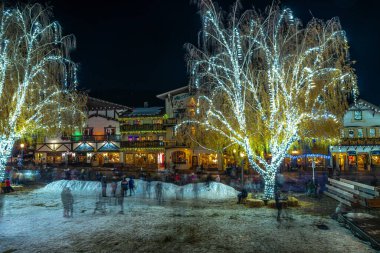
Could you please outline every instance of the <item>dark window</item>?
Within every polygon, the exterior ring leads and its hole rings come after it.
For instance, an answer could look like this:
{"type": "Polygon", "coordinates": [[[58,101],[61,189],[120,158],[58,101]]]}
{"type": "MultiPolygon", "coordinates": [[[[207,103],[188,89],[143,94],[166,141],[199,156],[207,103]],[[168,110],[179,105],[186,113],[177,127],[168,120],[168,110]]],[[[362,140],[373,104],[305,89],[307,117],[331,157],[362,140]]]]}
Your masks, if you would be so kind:
{"type": "Polygon", "coordinates": [[[92,136],[93,134],[93,128],[91,127],[87,127],[89,128],[85,128],[83,132],[83,135],[88,136],[92,136]]]}
{"type": "Polygon", "coordinates": [[[116,128],[114,127],[106,127],[105,130],[105,134],[108,135],[115,135],[116,133],[116,128]]]}
{"type": "Polygon", "coordinates": [[[362,120],[362,111],[357,110],[359,111],[354,111],[354,119],[357,120],[362,120]]]}

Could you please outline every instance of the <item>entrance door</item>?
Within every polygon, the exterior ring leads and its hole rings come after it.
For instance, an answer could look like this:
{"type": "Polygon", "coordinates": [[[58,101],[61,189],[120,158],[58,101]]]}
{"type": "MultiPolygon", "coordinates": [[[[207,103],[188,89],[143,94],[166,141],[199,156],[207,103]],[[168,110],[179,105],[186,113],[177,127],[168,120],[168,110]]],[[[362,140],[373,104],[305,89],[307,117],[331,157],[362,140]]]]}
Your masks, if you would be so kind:
{"type": "Polygon", "coordinates": [[[362,153],[357,155],[357,159],[358,171],[366,171],[368,167],[368,154],[364,153],[362,153]]]}

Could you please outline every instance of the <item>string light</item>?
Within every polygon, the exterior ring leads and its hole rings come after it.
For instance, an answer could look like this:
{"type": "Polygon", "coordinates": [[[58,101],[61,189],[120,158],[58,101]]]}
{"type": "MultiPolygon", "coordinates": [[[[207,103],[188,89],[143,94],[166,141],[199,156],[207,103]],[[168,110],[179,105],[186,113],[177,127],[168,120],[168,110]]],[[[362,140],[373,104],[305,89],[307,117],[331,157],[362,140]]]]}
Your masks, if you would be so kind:
{"type": "Polygon", "coordinates": [[[308,136],[315,136],[319,134],[310,130],[311,125],[318,123],[338,128],[347,105],[347,98],[351,93],[355,99],[358,92],[355,75],[348,57],[348,46],[346,38],[338,20],[334,19],[324,22],[313,18],[304,28],[300,21],[294,17],[290,9],[281,9],[277,6],[272,6],[264,16],[252,10],[245,12],[238,18],[237,5],[233,9],[228,22],[224,25],[222,15],[213,4],[212,0],[200,0],[199,4],[201,11],[203,26],[200,48],[188,44],[190,74],[197,98],[197,118],[185,120],[177,125],[175,129],[195,124],[209,131],[214,131],[227,140],[238,145],[247,155],[250,164],[265,180],[264,196],[271,199],[274,195],[275,176],[289,149],[294,142],[308,136]],[[272,158],[268,162],[261,154],[272,153],[272,158]]]}
{"type": "Polygon", "coordinates": [[[62,36],[60,25],[56,22],[50,22],[50,10],[46,10],[39,4],[25,6],[21,8],[1,9],[0,33],[0,109],[7,112],[0,119],[0,180],[4,179],[7,160],[11,155],[15,141],[22,137],[36,133],[45,133],[56,134],[58,130],[72,128],[84,121],[85,115],[82,109],[85,103],[85,97],[76,92],[77,82],[76,77],[77,65],[69,59],[68,54],[75,46],[75,39],[71,36],[62,36]]]}

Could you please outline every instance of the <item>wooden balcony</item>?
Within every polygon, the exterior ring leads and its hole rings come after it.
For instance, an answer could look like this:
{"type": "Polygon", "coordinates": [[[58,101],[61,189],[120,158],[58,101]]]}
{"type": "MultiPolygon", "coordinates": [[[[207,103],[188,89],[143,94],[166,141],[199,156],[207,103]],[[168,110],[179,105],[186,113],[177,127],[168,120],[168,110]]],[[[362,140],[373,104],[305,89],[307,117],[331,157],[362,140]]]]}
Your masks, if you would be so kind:
{"type": "Polygon", "coordinates": [[[161,124],[143,124],[141,125],[121,125],[120,127],[120,131],[125,133],[130,132],[145,132],[143,131],[150,132],[164,132],[165,130],[164,126],[161,124]]]}
{"type": "Polygon", "coordinates": [[[188,147],[185,143],[181,143],[176,141],[165,141],[164,144],[165,148],[169,148],[184,147],[188,147]]]}
{"type": "Polygon", "coordinates": [[[121,148],[164,148],[164,142],[159,140],[154,140],[152,141],[122,141],[121,144],[121,148]]]}
{"type": "Polygon", "coordinates": [[[163,125],[168,126],[173,126],[177,125],[177,119],[175,118],[167,118],[169,119],[165,119],[163,122],[163,125]]]}
{"type": "Polygon", "coordinates": [[[340,145],[345,146],[369,146],[380,145],[380,138],[343,138],[341,141],[340,145]]]}
{"type": "Polygon", "coordinates": [[[83,135],[81,136],[71,136],[71,141],[74,142],[85,142],[83,141],[90,142],[95,142],[114,141],[121,141],[121,135],[83,135]]]}

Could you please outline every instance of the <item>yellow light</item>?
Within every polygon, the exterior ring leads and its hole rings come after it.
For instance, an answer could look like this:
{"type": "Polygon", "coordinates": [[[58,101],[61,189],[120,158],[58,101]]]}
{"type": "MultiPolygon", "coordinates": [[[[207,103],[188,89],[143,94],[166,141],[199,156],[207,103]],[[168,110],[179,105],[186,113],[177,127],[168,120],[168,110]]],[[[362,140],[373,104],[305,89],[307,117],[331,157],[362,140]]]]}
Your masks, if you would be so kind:
{"type": "Polygon", "coordinates": [[[24,146],[24,143],[21,143],[20,146],[22,148],[24,148],[25,144],[24,146]]]}
{"type": "Polygon", "coordinates": [[[236,149],[233,149],[233,153],[236,153],[236,149]]]}
{"type": "Polygon", "coordinates": [[[244,151],[243,153],[242,151],[240,154],[240,157],[244,157],[245,155],[244,151]]]}

